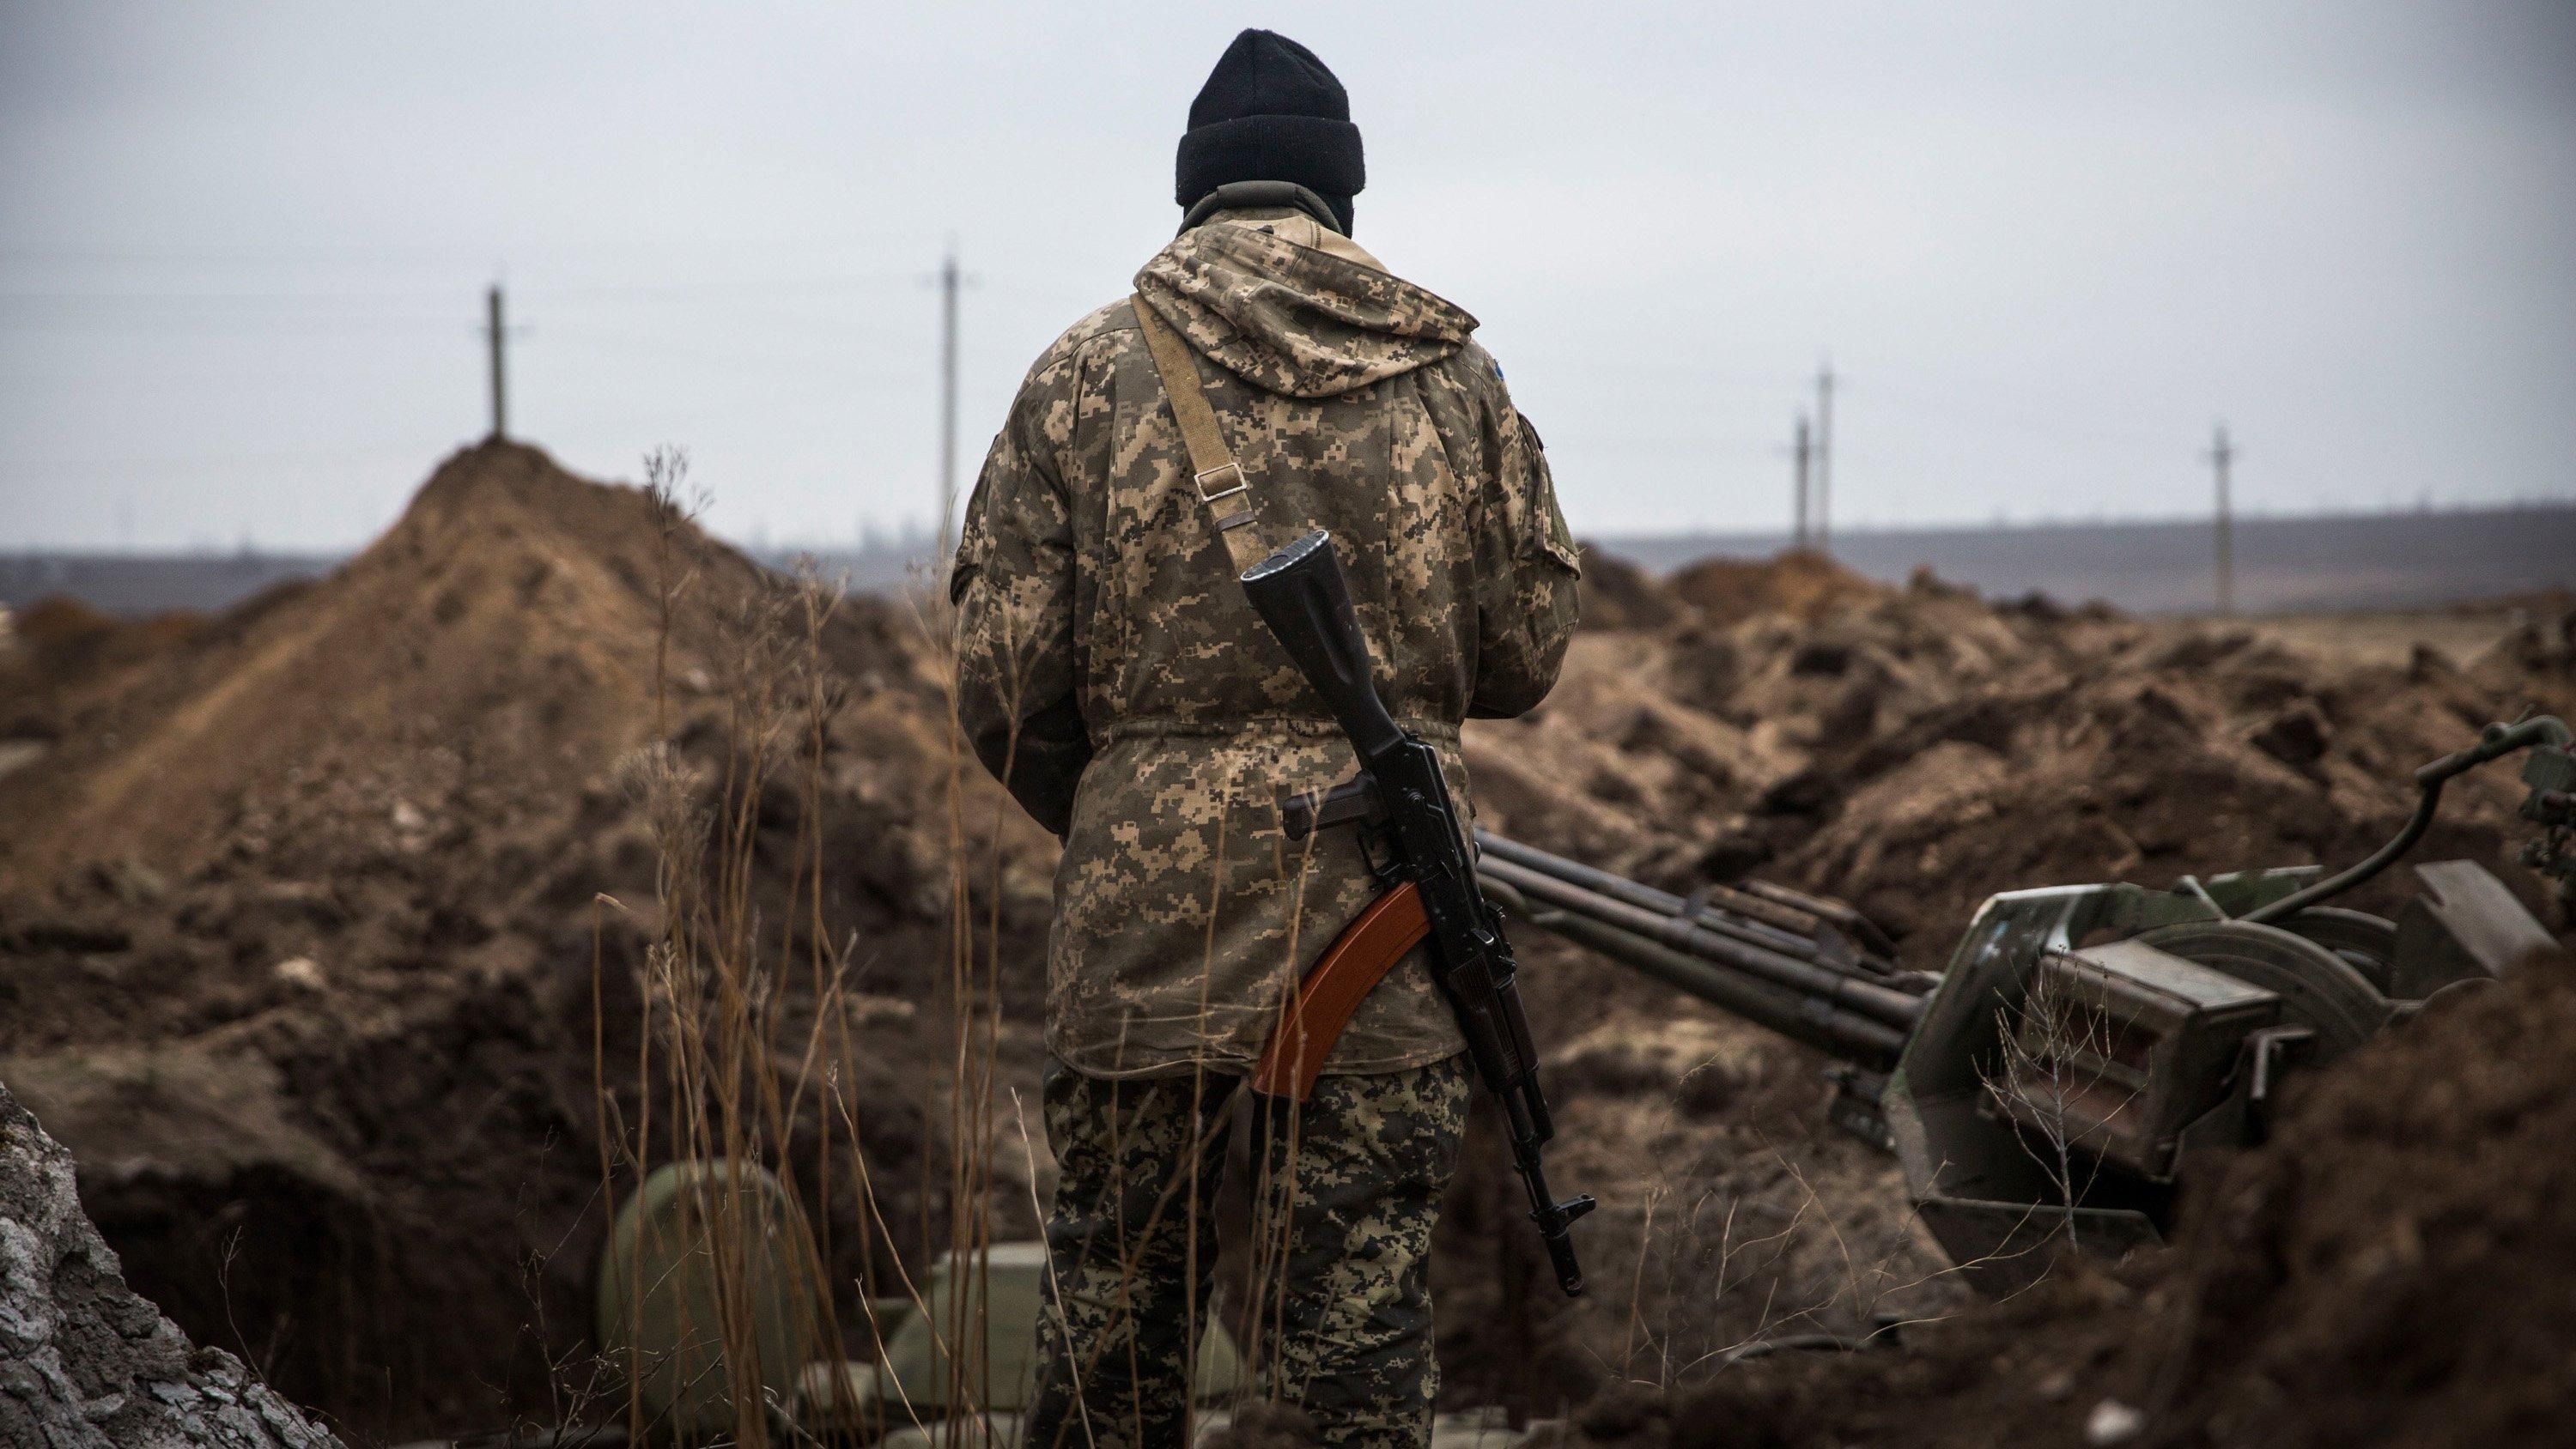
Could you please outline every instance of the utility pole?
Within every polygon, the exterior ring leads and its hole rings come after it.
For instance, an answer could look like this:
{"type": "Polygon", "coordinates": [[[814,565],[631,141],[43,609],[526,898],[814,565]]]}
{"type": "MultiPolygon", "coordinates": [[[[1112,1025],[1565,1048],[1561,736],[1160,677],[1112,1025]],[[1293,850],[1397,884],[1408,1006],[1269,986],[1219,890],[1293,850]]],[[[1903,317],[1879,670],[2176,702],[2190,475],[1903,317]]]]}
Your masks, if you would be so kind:
{"type": "Polygon", "coordinates": [[[958,363],[958,301],[960,274],[953,240],[943,260],[938,280],[941,293],[942,338],[941,343],[940,487],[941,499],[938,544],[943,561],[951,550],[957,523],[957,489],[956,478],[958,363]]]}
{"type": "Polygon", "coordinates": [[[491,414],[490,439],[496,441],[506,439],[506,389],[505,366],[506,334],[503,293],[500,285],[495,283],[487,290],[487,320],[485,329],[488,343],[491,414]]]}
{"type": "Polygon", "coordinates": [[[2215,564],[2216,610],[2220,617],[2232,616],[2234,609],[2232,518],[2230,468],[2236,453],[2222,422],[2216,426],[2213,444],[2207,456],[2214,469],[2215,487],[2215,564]]]}
{"type": "Polygon", "coordinates": [[[1803,552],[1810,547],[1810,481],[1812,450],[1809,418],[1801,411],[1796,420],[1793,450],[1794,468],[1794,511],[1793,550],[1803,552]]]}
{"type": "Polygon", "coordinates": [[[1830,556],[1830,514],[1834,374],[1829,361],[1820,370],[1818,379],[1817,430],[1813,461],[1814,485],[1814,546],[1819,553],[1830,556]]]}

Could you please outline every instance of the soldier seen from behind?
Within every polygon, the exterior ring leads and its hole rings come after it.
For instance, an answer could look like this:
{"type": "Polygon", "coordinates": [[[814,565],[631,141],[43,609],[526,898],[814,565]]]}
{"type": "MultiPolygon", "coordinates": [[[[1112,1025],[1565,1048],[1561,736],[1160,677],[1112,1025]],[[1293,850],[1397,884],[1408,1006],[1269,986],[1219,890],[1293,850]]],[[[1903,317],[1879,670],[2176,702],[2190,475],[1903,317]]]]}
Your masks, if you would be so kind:
{"type": "MultiPolygon", "coordinates": [[[[1348,777],[1353,751],[1238,588],[1136,310],[1180,337],[1271,538],[1327,528],[1339,542],[1384,699],[1401,724],[1437,746],[1461,801],[1460,721],[1527,712],[1554,684],[1576,616],[1578,566],[1536,431],[1517,412],[1466,311],[1393,275],[1350,235],[1365,168],[1343,86],[1308,49],[1271,32],[1246,30],[1229,47],[1193,103],[1176,164],[1181,233],[1135,276],[1135,293],[1079,320],[1035,362],[985,462],[953,565],[960,719],[980,758],[1063,844],[1049,954],[1045,1124],[1061,1173],[1047,1230],[1052,1262],[1029,1444],[1182,1447],[1217,1252],[1212,1212],[1234,1101],[1304,970],[1380,889],[1351,830],[1288,838],[1277,801],[1348,777]]],[[[1302,1408],[1327,1444],[1403,1449],[1428,1443],[1436,1384],[1426,1257],[1439,1199],[1456,1163],[1471,1078],[1459,1028],[1416,951],[1369,995],[1335,1045],[1310,1102],[1255,1101],[1253,1282],[1236,1285],[1261,1328],[1245,1350],[1261,1395],[1302,1408]]]]}

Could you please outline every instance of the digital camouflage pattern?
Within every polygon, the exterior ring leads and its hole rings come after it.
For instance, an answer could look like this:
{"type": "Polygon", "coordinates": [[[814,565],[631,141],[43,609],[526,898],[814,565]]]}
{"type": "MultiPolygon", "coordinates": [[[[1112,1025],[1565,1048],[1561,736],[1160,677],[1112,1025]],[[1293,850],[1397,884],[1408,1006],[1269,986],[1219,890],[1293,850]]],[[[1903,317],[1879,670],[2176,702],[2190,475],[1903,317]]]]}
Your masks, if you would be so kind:
{"type": "MultiPolygon", "coordinates": [[[[1333,1449],[1420,1449],[1428,1443],[1439,1378],[1432,1348],[1428,1253],[1441,1194],[1456,1165],[1472,1076],[1463,1055],[1404,1072],[1324,1077],[1308,1104],[1256,1098],[1251,1276],[1239,1299],[1255,1328],[1244,1348],[1257,1398],[1299,1405],[1333,1449]]],[[[1129,1080],[1097,1079],[1054,1064],[1044,1087],[1046,1125],[1061,1171],[1048,1232],[1052,1268],[1039,1328],[1039,1379],[1024,1442],[1028,1449],[1179,1449],[1187,1443],[1188,1350],[1204,1327],[1217,1252],[1214,1211],[1237,1079],[1213,1076],[1129,1080]]]]}
{"type": "MultiPolygon", "coordinates": [[[[982,759],[1041,823],[1065,837],[1050,948],[1049,1045],[1060,1060],[1096,1076],[1249,1070],[1294,980],[1374,893],[1351,831],[1293,844],[1280,832],[1276,797],[1345,779],[1354,760],[1328,716],[1244,599],[1195,489],[1183,441],[1128,301],[1077,322],[1035,363],[990,451],[967,514],[953,571],[961,723],[982,759]]],[[[1387,705],[1406,726],[1441,748],[1459,800],[1469,799],[1456,745],[1460,720],[1527,711],[1552,687],[1575,620],[1577,563],[1540,446],[1461,309],[1384,271],[1354,245],[1288,210],[1228,211],[1184,233],[1139,272],[1136,291],[1198,354],[1209,398],[1257,496],[1261,529],[1275,544],[1320,526],[1336,535],[1387,705]]],[[[1451,1056],[1464,1044],[1425,970],[1400,966],[1359,1010],[1326,1070],[1394,1071],[1451,1056]]]]}

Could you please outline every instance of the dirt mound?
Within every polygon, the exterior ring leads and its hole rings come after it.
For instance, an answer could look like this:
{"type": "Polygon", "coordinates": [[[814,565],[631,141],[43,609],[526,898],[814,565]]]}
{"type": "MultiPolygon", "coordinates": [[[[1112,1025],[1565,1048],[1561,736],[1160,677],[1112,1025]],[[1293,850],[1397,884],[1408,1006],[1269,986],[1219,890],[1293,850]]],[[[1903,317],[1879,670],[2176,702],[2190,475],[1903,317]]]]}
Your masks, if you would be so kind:
{"type": "MultiPolygon", "coordinates": [[[[2182,874],[2354,858],[2394,831],[2413,804],[2412,769],[2463,744],[2487,721],[2576,708],[2576,653],[2557,638],[2557,619],[2525,626],[2466,669],[2427,649],[2403,664],[2360,662],[2291,650],[2224,627],[2134,621],[2028,603],[1997,607],[1926,577],[1804,614],[1773,609],[1720,628],[1706,621],[1578,637],[1557,694],[1527,719],[1471,726],[1468,749],[1487,823],[1538,844],[1684,889],[1757,871],[1852,900],[1906,940],[1915,965],[1936,966],[1975,903],[1999,889],[2120,878],[2163,887],[2182,874]]],[[[2458,784],[2422,856],[2502,860],[2522,831],[2511,772],[2494,769],[2458,784]]],[[[2544,894],[2527,878],[2516,887],[2544,913],[2544,894]]]]}
{"type": "MultiPolygon", "coordinates": [[[[2003,889],[2123,879],[2164,888],[2186,873],[2357,859],[2394,833],[2413,805],[2412,769],[2468,742],[2487,721],[2576,709],[2576,670],[2551,618],[2533,620],[2464,668],[2434,650],[2352,656],[2294,649],[2224,626],[2136,621],[2029,600],[1998,606],[1925,576],[1822,607],[1578,636],[1559,690],[1530,718],[1470,725],[1467,750],[1483,823],[1532,843],[1681,891],[1754,874],[1852,899],[1897,932],[1908,965],[1939,968],[1980,900],[2003,889]]],[[[1942,1316],[1965,1301],[1905,1214],[1890,1164],[1821,1125],[1822,1060],[1529,931],[1516,932],[1563,1106],[1560,1178],[1605,1199],[1586,1229],[1595,1296],[1563,1307],[1525,1264],[1526,1288],[1499,1301],[1470,1273],[1453,1292],[1475,1306],[1444,1347],[1464,1383],[1540,1414],[1597,1402],[1596,1439],[1660,1435],[1668,1390],[1708,1378],[1737,1346],[1791,1335],[1868,1336],[1878,1313],[1942,1316]],[[1658,1385],[1642,1402],[1620,1385],[1658,1385]]],[[[1885,1370],[1907,1395],[1956,1396],[2008,1359],[2014,1394],[2063,1438],[2075,1387],[2035,1390],[2077,1356],[2040,1354],[2014,1337],[2029,1326],[2107,1358],[2136,1327],[2137,1282],[2069,1271],[2038,1297],[1974,1317],[1982,1336],[1950,1357],[1899,1355],[1885,1370]]],[[[2492,866],[2546,923],[2571,925],[2534,875],[2512,865],[2522,787],[2500,765],[2456,782],[2416,859],[2471,858],[2492,866]]],[[[1801,1438],[1794,1419],[1813,1410],[1779,1366],[1781,1416],[1743,1405],[1682,1411],[1690,1422],[1746,1424],[1747,1443],[1916,1442],[1899,1410],[1842,1440],[1801,1438]]],[[[1483,1228],[1455,1248],[1468,1261],[1521,1261],[1503,1183],[1483,1228]]],[[[2000,1402],[1977,1409],[1987,1428],[1942,1443],[2012,1440],[2000,1402]]],[[[2382,910],[2410,884],[2402,870],[2349,903],[2382,910]]]]}
{"type": "Polygon", "coordinates": [[[65,733],[64,715],[103,692],[111,691],[135,670],[152,667],[203,629],[201,616],[176,612],[141,620],[119,620],[66,597],[48,597],[13,615],[0,610],[0,700],[0,741],[53,742],[65,733]]]}
{"type": "Polygon", "coordinates": [[[2180,1271],[2157,1307],[2152,1379],[2143,1402],[2161,1444],[2483,1445],[2544,1442],[2564,1432],[2576,1382],[2566,1309],[2576,1277],[2576,1160],[2564,1150],[2576,1116],[2576,960],[2530,961],[2516,980],[2442,1003],[2294,1103],[2272,1145],[2243,1159],[2194,1205],[2175,1257],[2180,1271]]]}
{"type": "Polygon", "coordinates": [[[1703,621],[1721,628],[1763,614],[1783,614],[1796,618],[1813,618],[1830,611],[1864,603],[1884,593],[1885,587],[1841,567],[1822,553],[1792,550],[1767,560],[1710,558],[1678,570],[1666,585],[1672,595],[1699,610],[1703,621]]]}
{"type": "MultiPolygon", "coordinates": [[[[638,761],[658,758],[688,816],[747,842],[734,889],[767,950],[851,956],[846,1094],[864,1102],[894,1246],[918,1251],[942,1174],[935,1041],[915,1015],[948,978],[956,851],[999,865],[998,926],[1014,964],[1034,957],[1052,846],[958,764],[923,627],[898,604],[853,599],[812,615],[816,595],[763,572],[642,491],[573,479],[534,449],[487,443],[444,463],[394,530],[327,580],[275,590],[188,633],[117,677],[56,669],[43,699],[59,743],[0,788],[0,1074],[80,1158],[84,1198],[135,1282],[198,1338],[232,1346],[282,1390],[369,1432],[455,1430],[552,1403],[583,1335],[602,1168],[592,1046],[638,1061],[640,985],[665,880],[653,789],[639,789],[638,761]],[[813,738],[784,740],[759,701],[810,654],[819,709],[813,738]],[[812,771],[761,777],[750,762],[785,749],[812,771]]],[[[860,1254],[888,1246],[847,1201],[816,1203],[853,1292],[860,1254]]],[[[640,1082],[610,1077],[624,1121],[638,1120],[640,1082]]],[[[1033,985],[1016,973],[992,988],[1024,1003],[1033,985]]]]}
{"type": "MultiPolygon", "coordinates": [[[[9,844],[8,871],[50,872],[67,859],[131,859],[180,874],[243,847],[302,849],[280,832],[345,826],[350,813],[337,801],[304,806],[322,779],[367,780],[389,815],[404,802],[430,834],[443,822],[421,812],[498,766],[529,809],[556,808],[656,730],[657,660],[673,690],[713,688],[723,621],[749,607],[760,580],[755,566],[627,490],[572,479],[533,449],[498,443],[462,453],[437,470],[390,533],[321,584],[271,590],[162,653],[149,677],[63,720],[61,756],[21,808],[50,828],[9,844]],[[664,641],[659,594],[665,584],[688,595],[664,641]]],[[[887,619],[850,617],[852,663],[907,668],[887,619]]],[[[314,856],[334,855],[352,842],[330,840],[314,856]]]]}
{"type": "Polygon", "coordinates": [[[1662,629],[1694,615],[1693,608],[1643,567],[1587,544],[1582,549],[1581,626],[1593,630],[1662,629]]]}

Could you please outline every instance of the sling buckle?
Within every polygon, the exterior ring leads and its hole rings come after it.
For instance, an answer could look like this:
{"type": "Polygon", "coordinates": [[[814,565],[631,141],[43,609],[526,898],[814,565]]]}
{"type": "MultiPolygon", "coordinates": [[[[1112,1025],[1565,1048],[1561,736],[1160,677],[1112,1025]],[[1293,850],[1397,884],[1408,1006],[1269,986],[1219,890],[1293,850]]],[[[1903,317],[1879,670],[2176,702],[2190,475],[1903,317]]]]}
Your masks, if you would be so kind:
{"type": "Polygon", "coordinates": [[[1229,460],[1218,467],[1194,475],[1194,481],[1203,503],[1213,505],[1223,499],[1248,492],[1248,482],[1236,461],[1229,460]],[[1210,492],[1211,480],[1222,480],[1230,474],[1232,479],[1232,485],[1210,492]]]}

